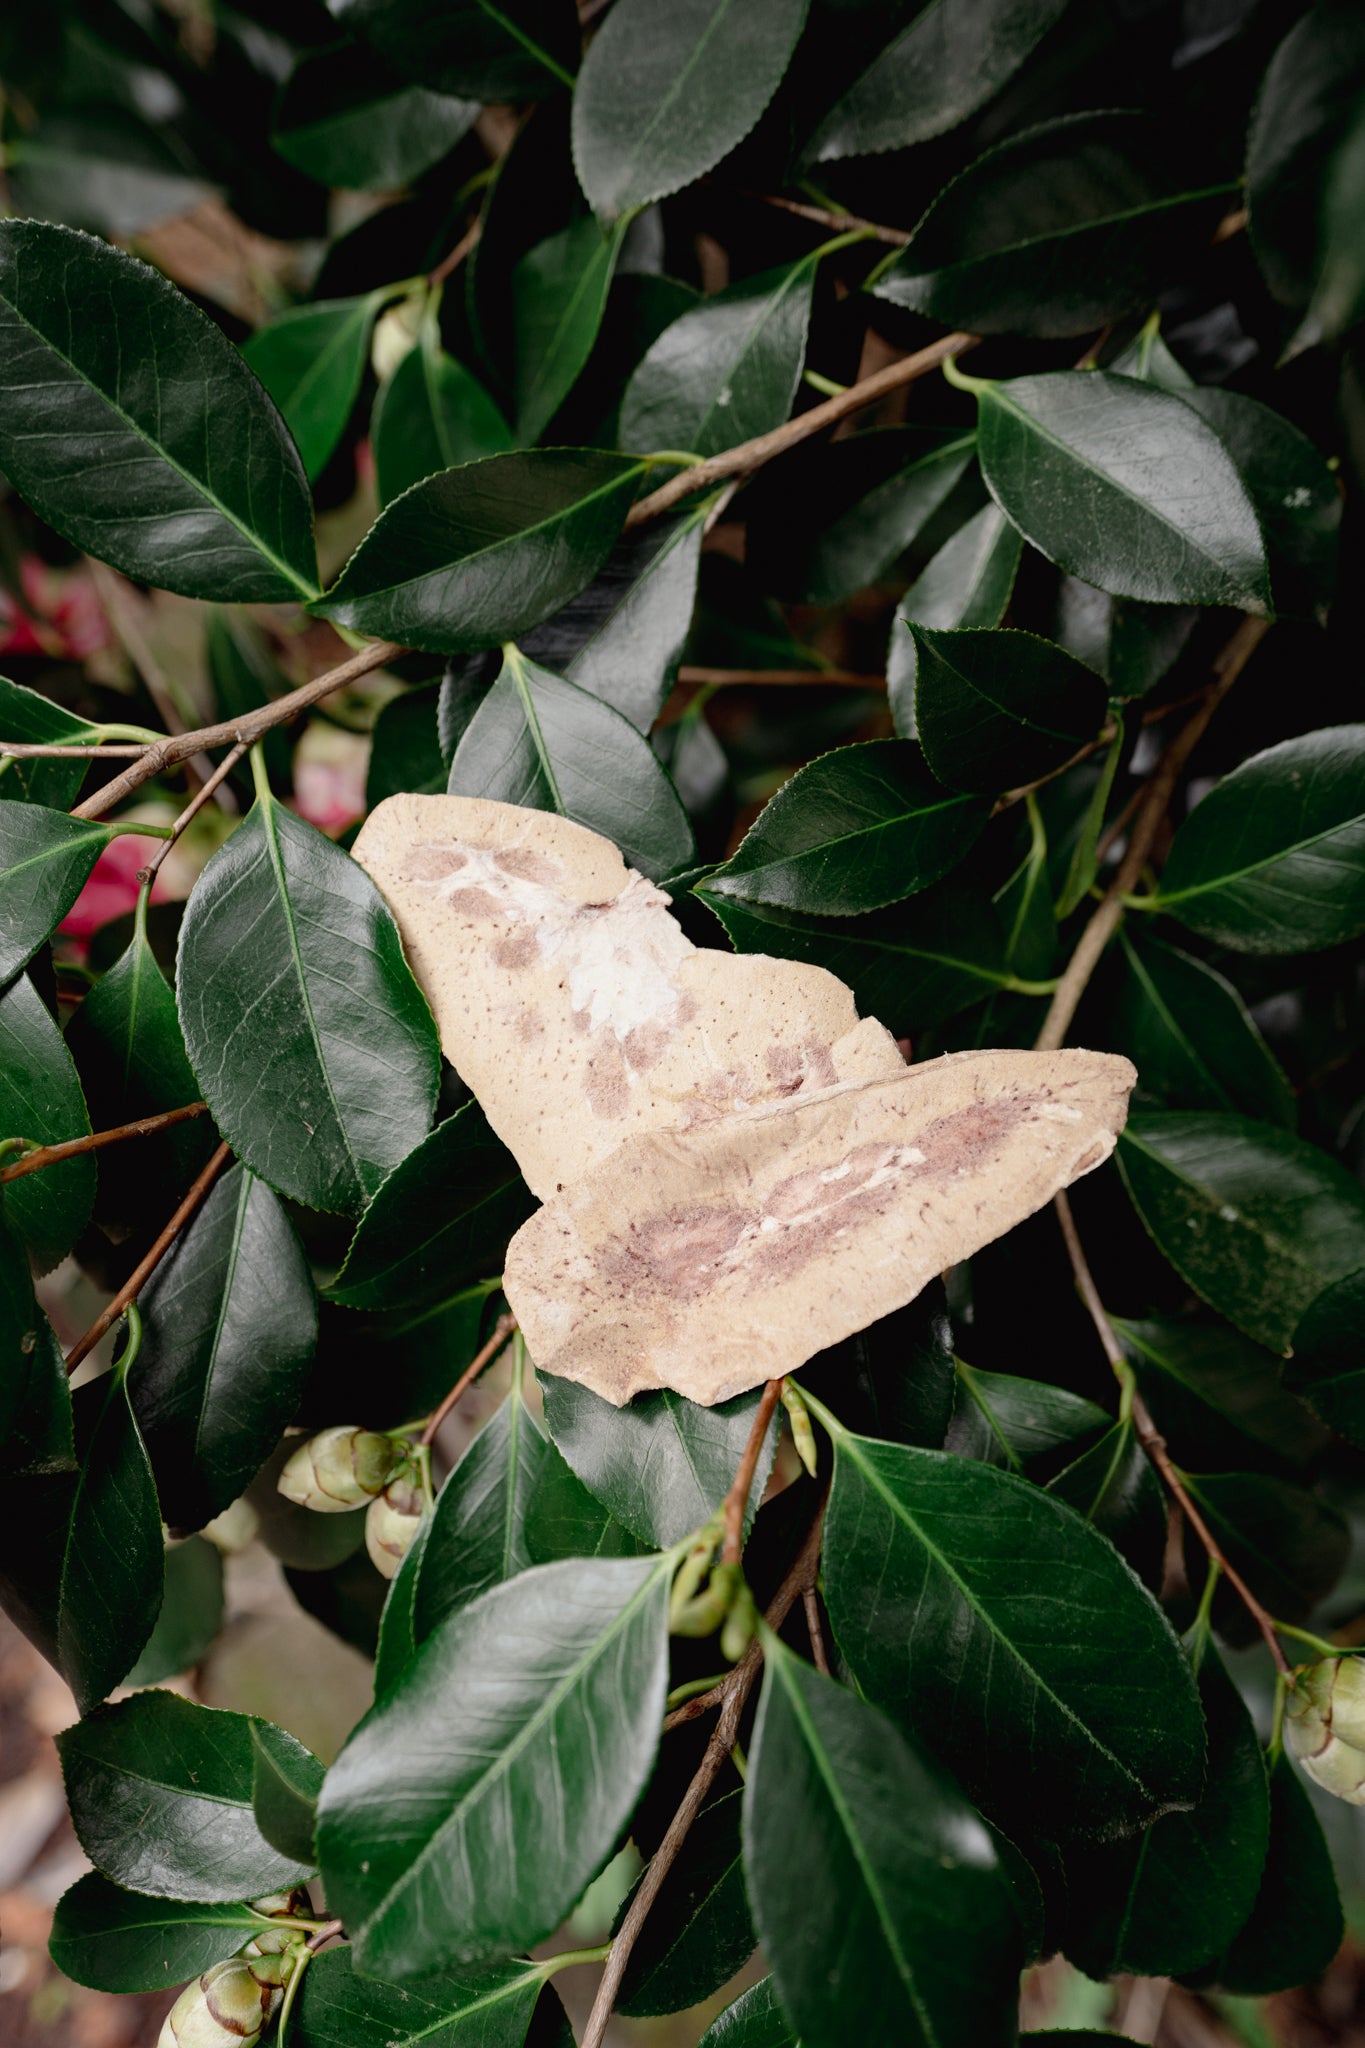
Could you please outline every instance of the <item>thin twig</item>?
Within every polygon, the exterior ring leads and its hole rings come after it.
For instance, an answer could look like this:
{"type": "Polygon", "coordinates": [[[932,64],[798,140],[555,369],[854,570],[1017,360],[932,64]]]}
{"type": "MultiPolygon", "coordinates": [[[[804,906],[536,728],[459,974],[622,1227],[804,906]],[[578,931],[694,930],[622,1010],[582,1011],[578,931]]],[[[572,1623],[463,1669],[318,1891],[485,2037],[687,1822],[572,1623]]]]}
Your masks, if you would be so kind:
{"type": "Polygon", "coordinates": [[[123,1125],[52,1145],[40,1145],[13,1164],[0,1169],[0,1185],[80,1154],[131,1138],[149,1134],[203,1114],[208,1109],[205,1102],[199,1101],[169,1111],[150,1115],[123,1125]]]}
{"type": "Polygon", "coordinates": [[[472,251],[480,237],[482,221],[479,216],[438,266],[429,273],[427,280],[428,286],[434,288],[444,283],[472,251]]]}
{"type": "Polygon", "coordinates": [[[1107,722],[1100,733],[1081,747],[1061,765],[1030,783],[1008,791],[995,801],[991,815],[996,816],[1022,801],[1095,753],[1111,745],[1115,737],[1116,727],[1107,722]]]}
{"type": "Polygon", "coordinates": [[[818,1594],[813,1584],[805,1588],[803,1595],[804,1612],[815,1667],[826,1676],[830,1675],[830,1667],[823,1633],[818,1594]]]}
{"type": "Polygon", "coordinates": [[[235,720],[226,721],[191,732],[169,735],[145,748],[142,757],[71,812],[72,817],[99,818],[146,781],[203,749],[240,744],[249,746],[271,728],[288,722],[312,705],[361,676],[385,665],[403,650],[393,642],[373,642],[312,681],[235,720]]]}
{"type": "Polygon", "coordinates": [[[912,240],[911,232],[875,223],[854,214],[829,209],[777,195],[742,189],[733,194],[791,214],[838,233],[859,231],[885,244],[904,246],[912,240]]]}
{"type": "MultiPolygon", "coordinates": [[[[1137,1439],[1207,1552],[1239,1596],[1258,1627],[1280,1672],[1287,1675],[1290,1667],[1276,1635],[1272,1618],[1228,1559],[1193,1500],[1141,1395],[1133,1388],[1130,1411],[1137,1439]]],[[[1111,1367],[1124,1386],[1132,1383],[1132,1369],[1114,1331],[1080,1241],[1067,1195],[1061,1191],[1053,1200],[1077,1288],[1111,1367]]]]}
{"type": "MultiPolygon", "coordinates": [[[[124,650],[140,677],[162,721],[174,735],[184,734],[186,727],[179,703],[140,622],[136,608],[139,601],[126,581],[106,564],[88,556],[89,572],[105,611],[124,650]]],[[[209,764],[185,755],[180,758],[193,787],[208,772],[209,764]]]]}
{"type": "Polygon", "coordinates": [[[64,745],[14,742],[0,740],[0,756],[19,758],[139,758],[146,750],[146,743],[108,743],[84,745],[64,745]]]}
{"type": "Polygon", "coordinates": [[[315,1954],[324,1946],[326,1942],[344,1931],[344,1922],[339,1918],[333,1918],[320,1926],[307,1938],[306,1947],[315,1954]]]}
{"type": "Polygon", "coordinates": [[[840,669],[738,669],[714,668],[685,664],[678,669],[676,680],[678,684],[703,687],[746,686],[836,686],[883,692],[886,688],[886,676],[859,673],[840,669]]]}
{"type": "Polygon", "coordinates": [[[977,344],[981,337],[958,330],[852,385],[848,389],[786,422],[782,426],[688,467],[633,506],[625,522],[627,530],[647,523],[698,491],[733,476],[752,472],[780,453],[940,367],[946,359],[961,355],[977,344]]]}
{"type": "Polygon", "coordinates": [[[457,1404],[466,1390],[503,1348],[518,1328],[516,1318],[508,1312],[499,1317],[489,1338],[430,1417],[418,1441],[418,1448],[430,1447],[442,1422],[457,1404]]]}
{"type": "Polygon", "coordinates": [[[159,845],[148,863],[138,874],[138,881],[145,886],[150,886],[171,850],[192,819],[215,794],[232,769],[248,751],[248,743],[239,741],[213,770],[173,823],[170,837],[159,845]]]}
{"type": "Polygon", "coordinates": [[[742,1555],[744,1518],[761,1450],[781,1394],[783,1375],[766,1382],[740,1463],[723,1505],[725,1534],[721,1562],[738,1565],[742,1555]]]}
{"type": "Polygon", "coordinates": [[[231,1156],[231,1147],[223,1141],[199,1174],[150,1249],[109,1303],[74,1346],[66,1359],[66,1372],[71,1374],[135,1299],[169,1249],[183,1227],[207,1194],[214,1180],[231,1156]]]}
{"type": "Polygon", "coordinates": [[[1056,1050],[1063,1044],[1078,1004],[1122,916],[1123,900],[1139,879],[1187,761],[1222,700],[1269,629],[1269,620],[1246,617],[1224,648],[1216,666],[1216,685],[1167,747],[1150,779],[1135,815],[1128,845],[1112,883],[1084,928],[1056,990],[1036,1043],[1036,1050],[1056,1050]]]}
{"type": "MultiPolygon", "coordinates": [[[[723,1696],[722,1711],[698,1768],[663,1839],[643,1875],[634,1898],[611,1947],[582,2042],[582,2048],[600,2048],[625,1969],[646,1918],[714,1782],[735,1745],[743,1710],[761,1668],[762,1652],[757,1637],[718,1690],[723,1696]]],[[[779,1629],[796,1600],[813,1581],[818,1564],[824,1511],[823,1499],[797,1557],[765,1616],[770,1629],[779,1629]]]]}

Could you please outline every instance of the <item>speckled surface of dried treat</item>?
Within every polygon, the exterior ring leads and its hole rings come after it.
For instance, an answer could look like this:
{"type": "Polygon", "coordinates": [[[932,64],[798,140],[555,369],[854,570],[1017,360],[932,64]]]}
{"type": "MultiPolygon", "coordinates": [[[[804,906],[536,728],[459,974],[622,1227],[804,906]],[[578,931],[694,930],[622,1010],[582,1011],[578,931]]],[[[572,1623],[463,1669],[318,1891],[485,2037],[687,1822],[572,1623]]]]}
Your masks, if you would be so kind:
{"type": "Polygon", "coordinates": [[[505,1265],[505,1288],[539,1366],[579,1381],[617,1405],[648,1388],[671,1387],[703,1405],[722,1401],[781,1373],[908,1302],[938,1273],[1004,1233],[1110,1155],[1136,1074],[1127,1059],[1094,1052],[956,1054],[886,1077],[845,1084],[692,1129],[641,1133],[551,1201],[514,1237],[505,1265]]]}
{"type": "Polygon", "coordinates": [[[903,1069],[894,1039],[876,1020],[859,1020],[851,992],[833,974],[808,964],[696,949],[669,912],[667,896],[629,868],[607,840],[559,816],[479,799],[403,793],[377,806],[353,849],[395,911],[407,956],[436,1016],[444,1050],[542,1200],[569,1185],[639,1129],[695,1128],[759,1104],[903,1069]]]}

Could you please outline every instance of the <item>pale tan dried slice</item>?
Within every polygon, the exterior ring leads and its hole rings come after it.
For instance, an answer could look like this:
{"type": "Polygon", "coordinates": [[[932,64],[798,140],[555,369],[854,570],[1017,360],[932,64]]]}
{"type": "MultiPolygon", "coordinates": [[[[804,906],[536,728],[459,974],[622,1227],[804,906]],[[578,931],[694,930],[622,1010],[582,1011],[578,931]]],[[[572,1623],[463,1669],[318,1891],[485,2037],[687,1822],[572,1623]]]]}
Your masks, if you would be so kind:
{"type": "Polygon", "coordinates": [[[514,1237],[505,1264],[505,1289],[537,1366],[580,1382],[618,1406],[645,1389],[667,1387],[707,1406],[800,1366],[816,1353],[909,1302],[933,1276],[1003,1234],[1109,1155],[1124,1121],[1136,1071],[1125,1058],[1087,1051],[994,1051],[951,1056],[884,1078],[846,1084],[699,1127],[636,1135],[541,1209],[514,1237]]]}
{"type": "Polygon", "coordinates": [[[850,1080],[905,1071],[894,1040],[876,1020],[859,1020],[851,992],[833,974],[806,964],[695,948],[669,912],[667,896],[630,869],[608,840],[554,814],[477,799],[402,793],[377,806],[353,848],[394,911],[410,963],[432,1007],[445,1052],[542,1199],[574,1181],[638,1130],[712,1123],[740,1110],[850,1080]]]}

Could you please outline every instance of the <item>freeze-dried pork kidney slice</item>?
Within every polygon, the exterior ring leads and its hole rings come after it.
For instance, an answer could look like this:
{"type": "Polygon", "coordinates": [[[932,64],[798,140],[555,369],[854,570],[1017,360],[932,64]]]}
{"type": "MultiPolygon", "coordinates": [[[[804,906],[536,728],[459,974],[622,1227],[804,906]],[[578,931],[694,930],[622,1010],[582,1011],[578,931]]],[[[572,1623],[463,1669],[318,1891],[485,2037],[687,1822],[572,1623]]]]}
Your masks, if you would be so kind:
{"type": "Polygon", "coordinates": [[[695,948],[669,912],[667,896],[627,866],[608,840],[554,814],[479,799],[400,793],[377,806],[353,848],[394,911],[410,963],[433,1010],[445,1052],[542,1200],[572,1182],[641,1129],[700,1127],[740,1110],[844,1082],[904,1071],[900,1053],[882,1024],[859,1019],[851,992],[834,975],[808,964],[695,948]]]}
{"type": "Polygon", "coordinates": [[[934,1275],[1000,1236],[1108,1156],[1124,1123],[1135,1070],[1124,1058],[1089,1051],[995,1051],[954,1055],[880,1078],[838,1086],[693,1128],[637,1134],[542,1208],[514,1237],[505,1262],[504,1288],[538,1367],[577,1380],[618,1406],[645,1389],[667,1387],[708,1406],[800,1366],[813,1355],[912,1300],[934,1275]]]}

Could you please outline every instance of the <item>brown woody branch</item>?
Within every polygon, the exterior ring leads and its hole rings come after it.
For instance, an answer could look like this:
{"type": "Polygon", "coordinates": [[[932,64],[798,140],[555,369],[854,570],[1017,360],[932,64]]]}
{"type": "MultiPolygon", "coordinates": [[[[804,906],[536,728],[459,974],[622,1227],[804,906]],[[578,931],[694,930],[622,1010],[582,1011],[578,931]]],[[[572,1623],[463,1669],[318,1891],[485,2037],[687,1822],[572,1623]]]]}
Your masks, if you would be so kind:
{"type": "Polygon", "coordinates": [[[391,642],[374,642],[318,677],[242,718],[159,739],[142,751],[139,759],[70,813],[75,817],[99,818],[151,778],[205,750],[220,746],[249,746],[275,726],[286,723],[339,688],[384,665],[404,650],[391,642]]]}
{"type": "Polygon", "coordinates": [[[443,1421],[458,1403],[467,1389],[504,1347],[518,1328],[516,1318],[508,1312],[499,1317],[489,1338],[429,1418],[419,1439],[419,1448],[429,1447],[443,1421]]]}
{"type": "Polygon", "coordinates": [[[13,1164],[0,1168],[0,1185],[83,1153],[131,1138],[147,1135],[206,1113],[207,1103],[199,1101],[169,1111],[150,1115],[116,1127],[52,1145],[41,1145],[21,1157],[13,1164]]]}
{"type": "Polygon", "coordinates": [[[211,772],[174,821],[169,838],[159,845],[148,863],[138,874],[139,883],[149,887],[171,850],[194,817],[215,794],[232,769],[248,751],[248,743],[240,740],[211,772]]]}
{"type": "Polygon", "coordinates": [[[750,473],[793,446],[940,367],[946,359],[963,354],[978,343],[981,337],[958,330],[857,382],[843,392],[806,411],[781,426],[687,468],[633,506],[624,524],[628,530],[653,520],[689,496],[733,476],[750,473]]]}
{"type": "Polygon", "coordinates": [[[69,745],[15,742],[4,740],[0,742],[0,756],[22,759],[65,758],[139,758],[145,753],[148,743],[107,743],[80,745],[69,745]]]}
{"type": "Polygon", "coordinates": [[[152,1246],[111,1301],[74,1345],[65,1362],[68,1375],[72,1373],[136,1298],[184,1226],[207,1194],[214,1180],[231,1156],[231,1147],[225,1142],[219,1145],[178,1206],[152,1246]]]}
{"type": "MultiPolygon", "coordinates": [[[[1226,1556],[1190,1494],[1143,1399],[1134,1386],[1130,1398],[1130,1411],[1137,1438],[1208,1555],[1241,1599],[1263,1637],[1280,1672],[1287,1676],[1290,1668],[1275,1631],[1273,1619],[1226,1556]]],[[[1059,1192],[1054,1203],[1078,1291],[1117,1379],[1126,1387],[1132,1384],[1132,1369],[1115,1334],[1081,1244],[1066,1192],[1059,1192]]]]}
{"type": "Polygon", "coordinates": [[[1083,931],[1056,990],[1036,1042],[1036,1050],[1056,1051],[1063,1043],[1081,998],[1123,914],[1123,901],[1140,879],[1184,767],[1222,700],[1241,673],[1270,626],[1268,620],[1246,617],[1218,657],[1215,682],[1194,713],[1170,742],[1148,783],[1134,819],[1126,851],[1114,878],[1083,931]]]}
{"type": "Polygon", "coordinates": [[[783,1376],[766,1381],[745,1449],[723,1505],[724,1535],[722,1558],[723,1563],[738,1565],[742,1555],[744,1518],[762,1446],[782,1391],[783,1376]]]}
{"type": "MultiPolygon", "coordinates": [[[[600,2048],[630,1955],[646,1919],[696,1817],[736,1742],[743,1710],[761,1668],[763,1650],[757,1637],[716,1693],[722,1704],[721,1714],[701,1762],[660,1845],[644,1873],[630,1907],[613,1942],[582,2041],[582,2048],[600,2048]]],[[[769,1629],[778,1630],[798,1598],[813,1584],[818,1565],[824,1510],[823,1499],[800,1551],[765,1616],[769,1629]]]]}

